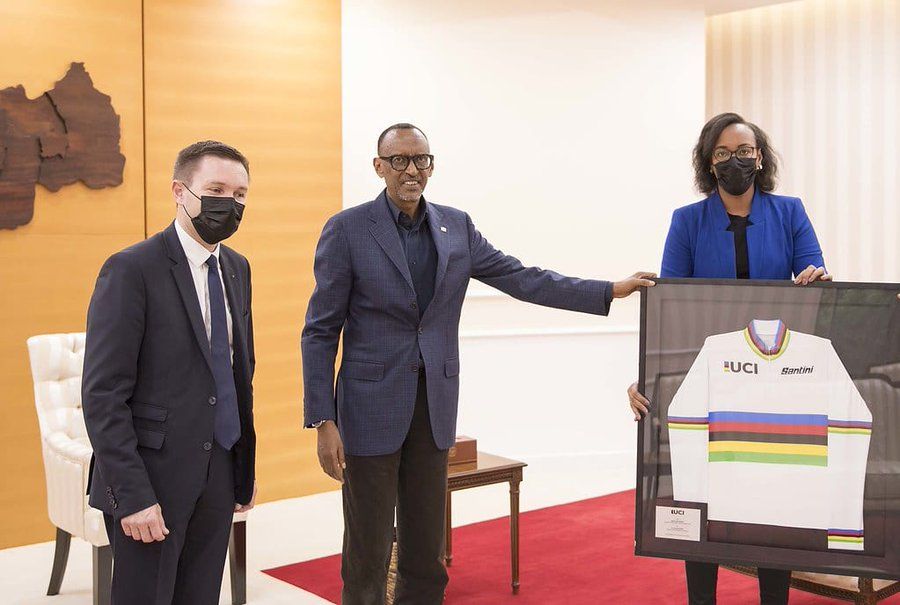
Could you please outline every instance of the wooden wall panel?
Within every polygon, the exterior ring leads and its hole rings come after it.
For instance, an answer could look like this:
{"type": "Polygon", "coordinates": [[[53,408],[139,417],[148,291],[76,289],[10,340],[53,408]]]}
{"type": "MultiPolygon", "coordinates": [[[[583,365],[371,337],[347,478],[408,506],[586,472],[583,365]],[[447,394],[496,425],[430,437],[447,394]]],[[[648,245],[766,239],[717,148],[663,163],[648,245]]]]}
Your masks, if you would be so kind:
{"type": "Polygon", "coordinates": [[[83,330],[87,305],[98,269],[108,255],[166,226],[175,212],[169,193],[172,163],[179,148],[201,138],[217,138],[239,147],[251,160],[252,186],[244,226],[231,243],[252,260],[258,368],[256,384],[261,500],[272,500],[336,488],[317,468],[314,435],[302,431],[299,333],[312,284],[312,254],[322,223],[341,206],[340,2],[332,0],[241,2],[205,0],[47,0],[0,5],[0,76],[0,88],[21,83],[33,98],[64,76],[71,61],[84,61],[97,89],[111,96],[122,127],[121,149],[126,158],[123,186],[96,191],[77,183],[53,194],[37,186],[34,221],[14,231],[0,231],[0,380],[4,386],[0,395],[0,473],[9,479],[0,484],[0,548],[50,539],[39,437],[25,340],[33,334],[83,330]],[[144,180],[145,146],[148,179],[144,180]]]}
{"type": "Polygon", "coordinates": [[[94,191],[78,183],[52,193],[40,186],[36,187],[35,216],[31,223],[12,231],[0,231],[0,412],[0,477],[0,548],[51,539],[54,534],[46,513],[46,495],[39,434],[26,346],[26,338],[39,333],[83,331],[87,305],[99,267],[108,255],[144,237],[141,41],[141,0],[42,0],[38,2],[3,2],[0,6],[0,88],[22,84],[30,98],[40,95],[65,75],[72,61],[83,62],[97,89],[111,96],[113,105],[121,120],[121,150],[126,159],[122,186],[94,191]]]}
{"type": "Polygon", "coordinates": [[[144,11],[145,37],[147,191],[148,234],[162,229],[173,219],[175,210],[170,191],[172,164],[179,149],[199,139],[218,139],[238,147],[251,162],[251,186],[241,231],[228,243],[251,259],[257,360],[255,416],[259,440],[258,475],[262,502],[337,488],[318,468],[313,431],[302,431],[299,338],[308,297],[312,289],[312,256],[323,221],[341,208],[340,2],[336,0],[268,0],[264,2],[226,2],[210,0],[147,0],[144,11]]]}

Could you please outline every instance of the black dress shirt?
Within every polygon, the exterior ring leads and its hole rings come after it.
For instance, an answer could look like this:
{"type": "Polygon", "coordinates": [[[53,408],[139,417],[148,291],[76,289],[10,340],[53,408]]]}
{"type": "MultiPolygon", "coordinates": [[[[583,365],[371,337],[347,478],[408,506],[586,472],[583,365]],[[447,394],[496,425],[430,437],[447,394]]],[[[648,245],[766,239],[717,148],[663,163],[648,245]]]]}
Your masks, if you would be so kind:
{"type": "Polygon", "coordinates": [[[398,232],[406,258],[416,295],[419,318],[423,316],[434,295],[434,291],[437,266],[437,252],[429,226],[427,209],[424,199],[420,202],[418,217],[414,219],[401,212],[397,206],[386,196],[389,207],[396,223],[398,232]]]}

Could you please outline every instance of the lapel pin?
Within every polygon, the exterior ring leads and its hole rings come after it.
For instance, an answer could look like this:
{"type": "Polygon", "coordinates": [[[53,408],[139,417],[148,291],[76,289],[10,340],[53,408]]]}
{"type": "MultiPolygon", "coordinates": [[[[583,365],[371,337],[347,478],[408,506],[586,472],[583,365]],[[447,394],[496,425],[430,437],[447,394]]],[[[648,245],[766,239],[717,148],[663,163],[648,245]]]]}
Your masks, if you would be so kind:
{"type": "Polygon", "coordinates": [[[447,232],[447,228],[445,226],[441,226],[440,229],[441,231],[445,233],[447,232]]]}

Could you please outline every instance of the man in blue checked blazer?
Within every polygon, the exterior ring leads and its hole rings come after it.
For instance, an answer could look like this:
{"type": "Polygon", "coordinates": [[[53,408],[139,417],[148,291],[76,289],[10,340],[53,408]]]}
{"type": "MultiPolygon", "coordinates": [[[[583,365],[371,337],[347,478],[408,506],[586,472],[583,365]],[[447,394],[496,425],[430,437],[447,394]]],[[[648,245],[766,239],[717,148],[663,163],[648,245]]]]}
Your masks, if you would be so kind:
{"type": "Polygon", "coordinates": [[[466,212],[424,201],[422,195],[435,162],[423,131],[410,124],[396,124],[381,133],[374,168],[387,187],[375,200],[339,213],[326,223],[317,247],[314,270],[317,284],[309,303],[302,339],[305,426],[317,428],[319,460],[326,473],[342,483],[345,526],[342,568],[344,605],[380,605],[384,602],[396,507],[399,557],[395,605],[441,604],[448,577],[442,559],[448,451],[455,441],[460,369],[458,331],[461,310],[469,280],[473,277],[520,300],[546,306],[606,316],[612,299],[627,296],[642,286],[651,286],[654,274],[642,272],[620,282],[578,279],[531,267],[497,250],[477,231],[466,212]],[[333,368],[343,330],[343,355],[336,383],[333,368]]]}

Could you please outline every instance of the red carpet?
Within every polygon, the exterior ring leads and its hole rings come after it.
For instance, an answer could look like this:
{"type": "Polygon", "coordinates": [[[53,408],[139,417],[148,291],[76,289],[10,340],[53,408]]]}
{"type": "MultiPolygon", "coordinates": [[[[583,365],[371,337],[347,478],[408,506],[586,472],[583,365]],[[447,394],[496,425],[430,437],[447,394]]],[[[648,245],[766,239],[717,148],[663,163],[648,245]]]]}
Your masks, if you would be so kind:
{"type": "MultiPolygon", "coordinates": [[[[521,518],[521,587],[519,596],[513,596],[510,589],[509,538],[508,522],[505,518],[457,528],[453,535],[454,555],[446,601],[446,605],[591,605],[606,604],[667,605],[687,603],[683,566],[680,561],[634,557],[633,549],[634,491],[629,491],[590,500],[524,513],[521,518]]],[[[330,557],[267,570],[267,574],[337,603],[340,597],[340,556],[330,557]]],[[[719,573],[718,600],[721,605],[759,603],[756,579],[723,570],[719,573]]],[[[793,590],[790,605],[836,604],[840,602],[793,590]]],[[[887,605],[900,605],[899,595],[882,602],[887,605]]]]}

